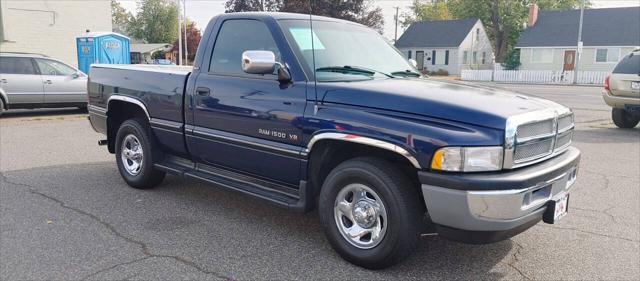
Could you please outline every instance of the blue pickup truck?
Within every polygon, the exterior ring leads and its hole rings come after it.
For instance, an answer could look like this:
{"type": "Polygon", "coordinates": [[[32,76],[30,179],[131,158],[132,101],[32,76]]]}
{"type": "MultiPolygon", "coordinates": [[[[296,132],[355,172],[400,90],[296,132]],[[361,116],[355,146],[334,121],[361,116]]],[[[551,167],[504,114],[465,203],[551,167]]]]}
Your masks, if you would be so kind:
{"type": "Polygon", "coordinates": [[[572,112],[564,106],[545,100],[499,90],[433,81],[420,75],[406,58],[376,32],[359,24],[325,17],[280,13],[236,13],[216,16],[209,22],[197,52],[193,68],[166,66],[92,65],[88,86],[90,123],[95,130],[107,136],[98,142],[115,155],[118,169],[125,182],[133,188],[146,189],[161,184],[166,173],[199,180],[265,200],[295,211],[306,212],[317,208],[325,233],[334,249],[349,262],[368,268],[384,268],[400,261],[409,255],[422,233],[433,232],[450,239],[470,243],[488,243],[507,239],[540,222],[553,223],[567,214],[569,191],[577,176],[580,152],[571,146],[574,124],[572,112]]]}

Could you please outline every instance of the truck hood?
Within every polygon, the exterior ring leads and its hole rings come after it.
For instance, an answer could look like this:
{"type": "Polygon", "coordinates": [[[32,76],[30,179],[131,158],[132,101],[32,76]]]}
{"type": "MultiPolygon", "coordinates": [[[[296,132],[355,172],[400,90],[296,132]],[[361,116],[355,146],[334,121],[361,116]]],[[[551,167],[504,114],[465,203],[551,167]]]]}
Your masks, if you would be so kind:
{"type": "Polygon", "coordinates": [[[552,107],[562,107],[558,103],[525,95],[487,87],[471,86],[456,83],[435,81],[424,79],[398,79],[383,79],[355,82],[334,82],[318,84],[318,97],[325,103],[334,103],[390,110],[449,120],[504,130],[507,118],[514,115],[552,107]]]}

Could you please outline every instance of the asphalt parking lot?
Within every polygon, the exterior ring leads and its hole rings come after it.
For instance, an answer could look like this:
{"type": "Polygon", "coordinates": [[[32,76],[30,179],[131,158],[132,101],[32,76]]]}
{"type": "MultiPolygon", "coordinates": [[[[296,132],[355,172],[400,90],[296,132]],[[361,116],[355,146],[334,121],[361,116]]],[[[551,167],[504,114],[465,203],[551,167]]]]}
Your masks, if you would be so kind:
{"type": "Polygon", "coordinates": [[[579,176],[571,196],[569,215],[555,225],[539,224],[526,232],[506,241],[487,245],[466,245],[448,241],[437,236],[423,236],[414,254],[403,263],[385,270],[371,271],[354,266],[344,261],[333,251],[322,233],[316,213],[295,214],[261,201],[196,182],[170,176],[156,189],[144,191],[129,188],[119,176],[113,156],[96,145],[101,136],[92,130],[84,114],[76,110],[49,110],[9,112],[0,118],[0,280],[21,280],[222,279],[334,279],[382,280],[395,279],[528,280],[587,279],[640,280],[640,128],[622,130],[615,128],[610,119],[610,112],[600,97],[600,87],[512,85],[497,86],[554,100],[573,108],[576,115],[576,131],[573,144],[583,152],[579,176]]]}

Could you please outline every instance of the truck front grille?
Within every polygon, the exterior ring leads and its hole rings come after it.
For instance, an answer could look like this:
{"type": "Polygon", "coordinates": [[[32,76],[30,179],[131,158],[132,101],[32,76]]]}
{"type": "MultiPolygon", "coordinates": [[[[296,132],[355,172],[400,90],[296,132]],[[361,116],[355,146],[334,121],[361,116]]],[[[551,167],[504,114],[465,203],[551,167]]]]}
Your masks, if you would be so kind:
{"type": "Polygon", "coordinates": [[[523,144],[517,145],[515,149],[514,159],[516,163],[520,163],[546,156],[552,153],[554,147],[553,138],[545,138],[547,139],[538,140],[530,142],[523,144]]]}
{"type": "Polygon", "coordinates": [[[512,143],[506,145],[505,158],[505,168],[515,168],[532,164],[562,152],[570,146],[573,134],[574,122],[572,113],[567,109],[565,112],[559,113],[555,111],[548,111],[538,114],[530,114],[533,120],[528,119],[529,116],[519,116],[518,123],[512,127],[515,132],[512,143]]]}

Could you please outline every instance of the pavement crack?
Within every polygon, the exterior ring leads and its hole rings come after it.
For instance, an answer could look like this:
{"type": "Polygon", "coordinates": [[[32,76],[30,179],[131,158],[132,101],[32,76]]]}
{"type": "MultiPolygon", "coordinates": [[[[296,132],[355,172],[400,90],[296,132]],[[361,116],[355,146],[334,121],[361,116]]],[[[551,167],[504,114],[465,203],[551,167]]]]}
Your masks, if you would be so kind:
{"type": "Polygon", "coordinates": [[[516,251],[513,253],[511,261],[506,264],[517,272],[518,272],[520,276],[521,276],[526,280],[532,280],[532,278],[531,278],[525,274],[524,273],[521,269],[516,266],[516,263],[520,261],[518,257],[521,253],[521,252],[524,248],[522,245],[517,242],[513,240],[512,241],[516,246],[516,251]]]}
{"type": "Polygon", "coordinates": [[[50,195],[38,191],[36,187],[25,183],[16,182],[9,179],[4,173],[0,172],[0,181],[19,186],[26,187],[28,192],[54,202],[61,206],[62,208],[70,210],[89,218],[102,225],[117,237],[122,239],[129,243],[139,246],[144,257],[139,259],[123,263],[117,264],[111,267],[93,273],[83,279],[83,280],[94,275],[119,266],[133,263],[142,260],[150,258],[168,258],[193,268],[200,272],[208,275],[212,275],[218,278],[226,280],[233,280],[231,278],[214,271],[210,271],[192,261],[180,256],[153,254],[147,245],[143,242],[131,238],[119,232],[114,226],[95,215],[78,208],[69,205],[63,201],[50,195]]]}
{"type": "Polygon", "coordinates": [[[634,243],[640,243],[640,240],[635,240],[627,238],[616,236],[605,234],[594,232],[589,231],[576,228],[569,227],[549,226],[544,225],[540,225],[541,227],[558,229],[569,230],[597,236],[610,238],[613,239],[621,240],[634,243]]]}
{"type": "Polygon", "coordinates": [[[598,214],[603,214],[609,217],[614,223],[618,223],[618,222],[616,218],[613,214],[610,213],[610,209],[611,210],[615,208],[615,206],[611,206],[603,210],[588,209],[584,208],[575,207],[571,207],[571,209],[576,210],[588,212],[592,212],[598,214]]]}
{"type": "Polygon", "coordinates": [[[141,261],[145,260],[151,257],[148,256],[144,257],[116,264],[106,268],[99,270],[88,275],[80,279],[81,280],[86,280],[98,275],[101,273],[114,269],[120,266],[128,265],[141,261]]]}

